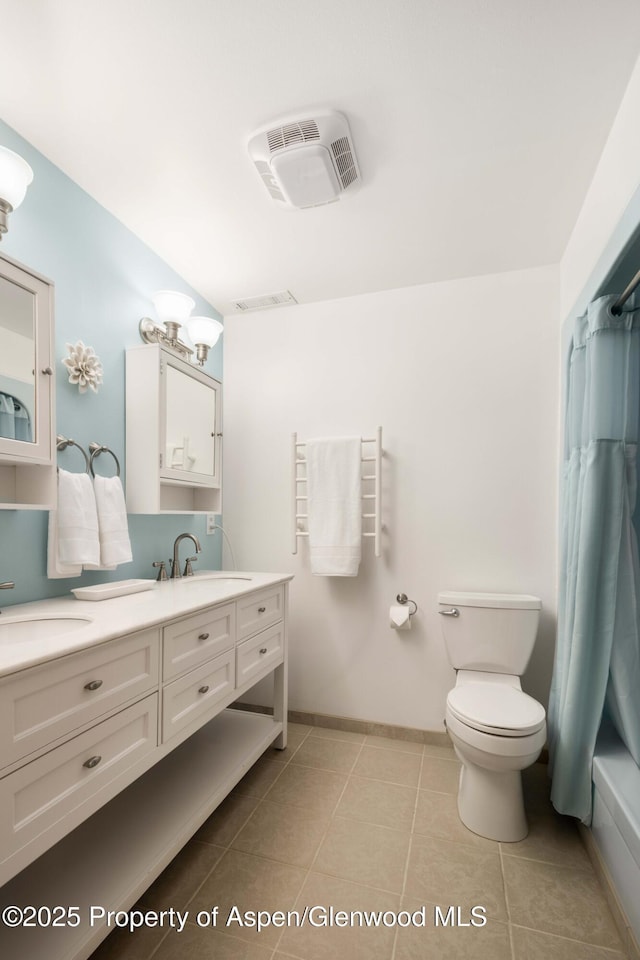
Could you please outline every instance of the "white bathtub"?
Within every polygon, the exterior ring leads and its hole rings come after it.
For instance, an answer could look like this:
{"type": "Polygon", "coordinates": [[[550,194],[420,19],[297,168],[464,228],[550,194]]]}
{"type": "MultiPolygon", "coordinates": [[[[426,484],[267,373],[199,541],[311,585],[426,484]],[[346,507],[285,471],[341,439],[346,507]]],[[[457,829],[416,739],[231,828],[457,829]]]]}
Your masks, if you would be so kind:
{"type": "Polygon", "coordinates": [[[591,831],[597,847],[610,875],[620,903],[637,942],[640,942],[640,770],[615,731],[607,730],[599,735],[593,767],[594,803],[591,831]]]}

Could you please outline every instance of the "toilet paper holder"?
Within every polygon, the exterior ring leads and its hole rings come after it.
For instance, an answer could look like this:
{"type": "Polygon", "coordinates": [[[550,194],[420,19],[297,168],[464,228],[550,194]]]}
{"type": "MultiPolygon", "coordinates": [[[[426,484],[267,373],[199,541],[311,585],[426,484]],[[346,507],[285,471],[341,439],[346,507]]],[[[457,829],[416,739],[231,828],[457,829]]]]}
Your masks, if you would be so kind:
{"type": "Polygon", "coordinates": [[[403,605],[412,604],[414,609],[409,611],[409,616],[411,617],[415,615],[418,609],[417,603],[413,600],[409,599],[405,593],[397,593],[396,600],[399,604],[403,605]]]}

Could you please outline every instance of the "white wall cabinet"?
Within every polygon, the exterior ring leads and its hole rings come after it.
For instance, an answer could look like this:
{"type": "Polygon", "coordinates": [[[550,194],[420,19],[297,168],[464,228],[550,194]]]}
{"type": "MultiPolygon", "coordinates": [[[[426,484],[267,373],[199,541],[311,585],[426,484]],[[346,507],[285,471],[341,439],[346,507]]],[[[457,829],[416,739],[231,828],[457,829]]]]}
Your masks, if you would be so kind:
{"type": "Polygon", "coordinates": [[[53,320],[54,289],[51,282],[6,256],[0,254],[0,509],[48,509],[52,506],[55,493],[54,397],[53,320]]]}
{"type": "Polygon", "coordinates": [[[90,924],[90,905],[101,905],[110,910],[128,910],[270,744],[286,747],[287,681],[287,582],[280,581],[154,626],[143,623],[138,631],[5,675],[0,682],[0,700],[5,706],[0,758],[0,891],[2,904],[33,905],[47,909],[58,905],[75,907],[81,922],[77,925],[40,923],[27,929],[0,925],[0,956],[46,960],[86,960],[111,930],[90,924]],[[227,708],[252,685],[274,673],[274,716],[227,708]]]}
{"type": "Polygon", "coordinates": [[[130,348],[126,354],[126,497],[129,512],[143,514],[221,512],[221,383],[156,344],[130,348]]]}

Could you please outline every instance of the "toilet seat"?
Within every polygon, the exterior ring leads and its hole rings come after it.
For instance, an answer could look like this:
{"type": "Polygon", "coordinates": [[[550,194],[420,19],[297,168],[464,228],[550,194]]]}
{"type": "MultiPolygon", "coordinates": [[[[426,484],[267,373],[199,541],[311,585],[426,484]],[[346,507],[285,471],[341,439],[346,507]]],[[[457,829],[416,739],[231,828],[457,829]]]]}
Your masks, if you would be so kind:
{"type": "Polygon", "coordinates": [[[468,682],[457,686],[450,691],[447,698],[447,706],[452,716],[465,725],[479,731],[497,736],[512,737],[526,737],[539,731],[545,726],[545,711],[541,704],[520,690],[508,685],[488,682],[468,682]]]}

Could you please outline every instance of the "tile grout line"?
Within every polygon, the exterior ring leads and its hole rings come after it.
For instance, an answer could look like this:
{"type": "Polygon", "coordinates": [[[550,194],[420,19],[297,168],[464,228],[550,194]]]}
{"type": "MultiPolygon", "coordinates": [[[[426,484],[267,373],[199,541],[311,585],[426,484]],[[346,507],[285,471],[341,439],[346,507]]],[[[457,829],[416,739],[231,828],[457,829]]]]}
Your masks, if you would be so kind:
{"type": "Polygon", "coordinates": [[[612,960],[618,960],[618,958],[623,957],[627,960],[627,955],[626,948],[624,953],[611,947],[607,947],[587,941],[580,940],[557,933],[553,933],[534,927],[529,927],[522,923],[519,923],[512,926],[534,933],[541,934],[544,936],[558,939],[583,947],[591,947],[601,951],[605,956],[608,952],[611,956],[612,960]]]}
{"type": "Polygon", "coordinates": [[[510,950],[512,960],[516,960],[515,953],[515,948],[513,934],[511,912],[509,901],[504,865],[502,842],[498,842],[498,848],[505,903],[507,914],[507,925],[510,950]]]}
{"type": "MultiPolygon", "coordinates": [[[[406,893],[406,888],[409,866],[413,844],[417,811],[420,795],[420,785],[422,781],[422,775],[425,757],[425,753],[423,748],[417,782],[416,789],[416,794],[410,831],[410,836],[405,865],[402,887],[400,895],[400,908],[402,908],[402,903],[406,893]]],[[[399,931],[397,927],[394,936],[393,946],[390,960],[395,960],[399,931]]]]}

